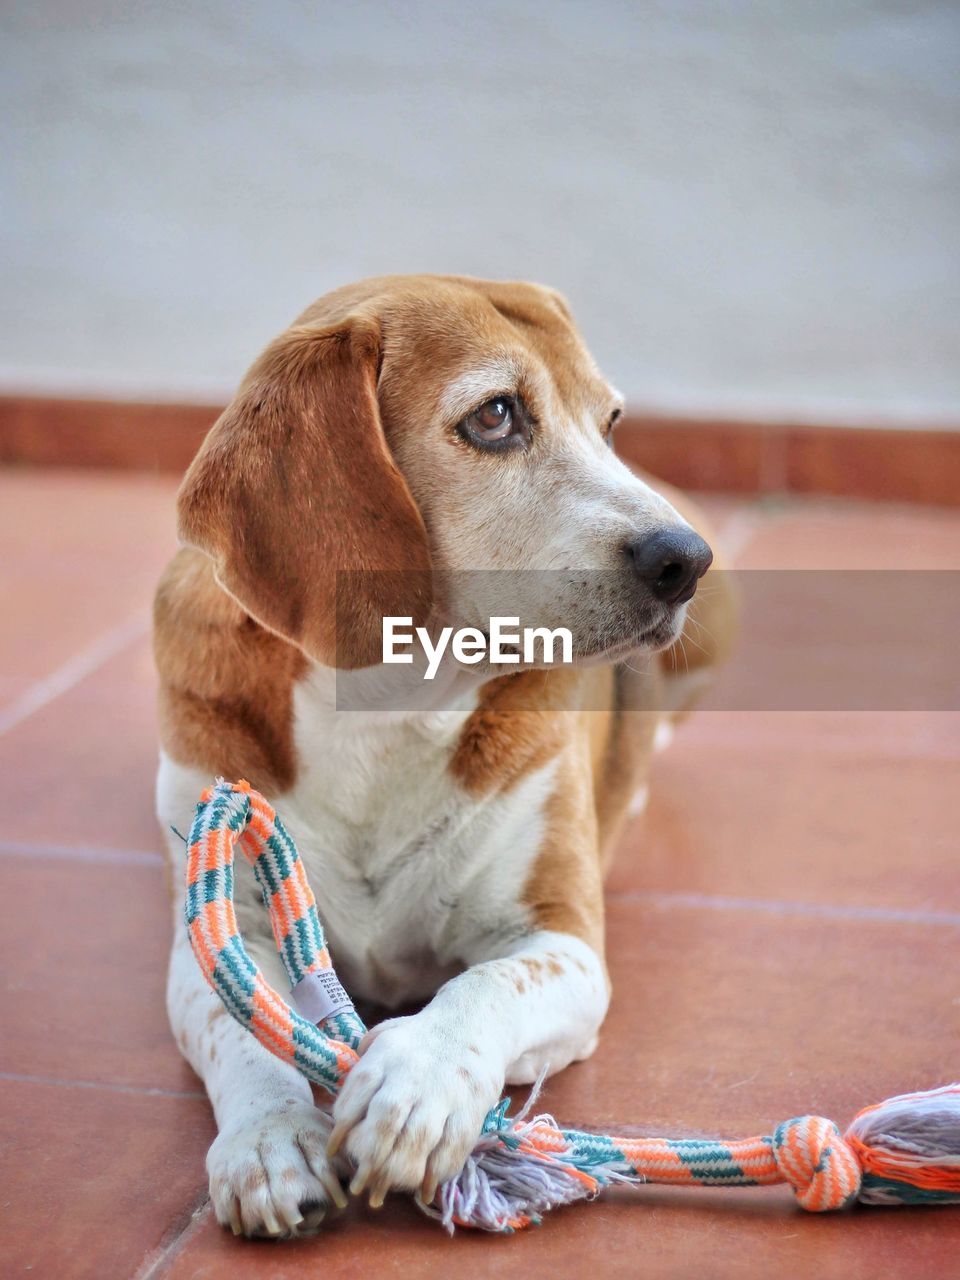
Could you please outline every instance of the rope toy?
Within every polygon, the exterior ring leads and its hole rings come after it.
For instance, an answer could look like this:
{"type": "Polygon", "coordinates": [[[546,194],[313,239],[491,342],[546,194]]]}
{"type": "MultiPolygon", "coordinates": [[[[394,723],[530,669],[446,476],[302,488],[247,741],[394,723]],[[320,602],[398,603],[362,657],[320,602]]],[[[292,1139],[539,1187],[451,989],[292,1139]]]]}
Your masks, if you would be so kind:
{"type": "MultiPolygon", "coordinates": [[[[543,1212],[563,1204],[595,1197],[607,1184],[644,1182],[688,1186],[755,1186],[789,1183],[804,1210],[837,1210],[855,1202],[887,1205],[960,1203],[960,1083],[896,1097],[861,1111],[843,1135],[832,1121],[812,1115],[784,1121],[769,1135],[734,1141],[614,1137],[560,1128],[549,1115],[528,1116],[534,1097],[517,1116],[508,1116],[509,1098],[488,1113],[476,1145],[462,1172],[439,1188],[432,1204],[416,1203],[451,1232],[456,1225],[506,1233],[538,1222],[543,1212]]],[[[203,792],[189,836],[185,915],[190,942],[203,973],[232,1016],[276,1056],[334,1095],[355,1062],[365,1027],[337,979],[304,869],[293,841],[269,803],[246,782],[221,782],[203,792]],[[268,983],[243,946],[233,906],[233,864],[236,845],[251,864],[270,915],[277,948],[289,978],[297,1012],[268,983]]]]}

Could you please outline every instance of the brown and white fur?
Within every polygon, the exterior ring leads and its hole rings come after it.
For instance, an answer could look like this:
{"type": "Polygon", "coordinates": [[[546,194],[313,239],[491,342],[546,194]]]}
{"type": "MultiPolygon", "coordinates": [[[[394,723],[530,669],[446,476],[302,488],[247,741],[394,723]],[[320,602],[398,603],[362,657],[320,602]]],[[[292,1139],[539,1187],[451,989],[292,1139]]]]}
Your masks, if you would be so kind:
{"type": "MultiPolygon", "coordinates": [[[[609,851],[633,797],[644,792],[646,767],[664,707],[681,708],[727,644],[732,609],[722,582],[694,599],[698,628],[687,660],[675,661],[689,606],[653,608],[626,562],[624,542],[685,523],[678,504],[620,462],[604,438],[620,402],[589,357],[560,295],[539,286],[448,277],[388,277],[341,289],[317,301],[260,356],[193,463],[179,496],[180,549],[158,587],[155,634],[162,748],[157,795],[163,831],[187,831],[199,793],[216,775],[249,779],[280,811],[303,855],[342,981],[354,995],[392,1008],[427,1000],[420,1012],[379,1023],[335,1104],[333,1138],[308,1084],[226,1015],[189,953],[177,887],[168,1012],[182,1052],[206,1084],[220,1130],[206,1161],[218,1220],[245,1234],[298,1234],[315,1228],[340,1192],[332,1152],[341,1147],[376,1205],[391,1188],[424,1189],[458,1172],[504,1082],[528,1082],[593,1053],[611,994],[604,957],[603,875],[609,851]],[[376,660],[383,614],[428,618],[435,605],[432,584],[441,571],[548,569],[561,616],[574,622],[580,648],[573,668],[484,669],[432,707],[408,713],[337,711],[334,669],[363,671],[376,660]],[[521,398],[536,425],[527,446],[499,455],[472,448],[455,428],[483,402],[506,393],[521,398]],[[358,587],[347,613],[335,618],[336,572],[343,570],[397,570],[358,587]]],[[[274,986],[286,987],[253,880],[239,877],[236,907],[251,951],[274,986]]],[[[454,588],[444,607],[462,626],[476,623],[479,604],[454,588]]],[[[183,844],[168,834],[173,884],[182,883],[183,844]]]]}

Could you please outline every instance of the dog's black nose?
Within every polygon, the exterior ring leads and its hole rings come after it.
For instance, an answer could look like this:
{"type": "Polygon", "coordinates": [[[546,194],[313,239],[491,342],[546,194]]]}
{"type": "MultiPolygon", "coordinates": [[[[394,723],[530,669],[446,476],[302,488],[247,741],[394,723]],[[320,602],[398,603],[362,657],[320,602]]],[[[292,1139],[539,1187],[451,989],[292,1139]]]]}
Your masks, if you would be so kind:
{"type": "Polygon", "coordinates": [[[711,565],[713,557],[710,547],[696,532],[688,528],[670,528],[633,540],[627,544],[625,549],[638,577],[650,590],[657,599],[669,605],[677,605],[687,601],[695,594],[698,581],[711,565]]]}

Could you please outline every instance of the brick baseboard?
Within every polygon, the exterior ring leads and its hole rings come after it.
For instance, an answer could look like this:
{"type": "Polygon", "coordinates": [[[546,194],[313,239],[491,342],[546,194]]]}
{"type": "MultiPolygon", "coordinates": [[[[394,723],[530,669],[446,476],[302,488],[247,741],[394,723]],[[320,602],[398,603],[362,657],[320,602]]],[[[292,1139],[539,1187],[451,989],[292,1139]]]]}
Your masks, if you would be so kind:
{"type": "MultiPolygon", "coordinates": [[[[960,425],[956,430],[766,424],[741,421],[659,417],[632,413],[617,427],[617,451],[626,459],[685,489],[744,494],[826,494],[947,506],[960,505],[960,425]]],[[[28,465],[183,472],[220,410],[215,406],[0,395],[0,463],[28,465]]]]}

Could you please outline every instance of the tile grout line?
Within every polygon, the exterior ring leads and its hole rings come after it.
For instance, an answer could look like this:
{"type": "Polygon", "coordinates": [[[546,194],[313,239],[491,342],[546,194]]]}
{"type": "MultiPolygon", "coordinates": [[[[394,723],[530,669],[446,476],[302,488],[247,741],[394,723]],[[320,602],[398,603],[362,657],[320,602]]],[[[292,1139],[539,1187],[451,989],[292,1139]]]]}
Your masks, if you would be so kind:
{"type": "MultiPolygon", "coordinates": [[[[905,908],[818,903],[677,891],[605,890],[605,899],[614,902],[634,902],[664,909],[683,909],[721,911],[745,911],[771,915],[845,919],[850,921],[938,925],[955,928],[960,926],[960,912],[941,911],[919,908],[905,908]]],[[[164,856],[155,852],[114,850],[0,841],[0,858],[34,858],[143,867],[163,867],[164,856]]]]}
{"type": "Polygon", "coordinates": [[[0,858],[23,858],[101,863],[119,865],[161,867],[164,862],[163,854],[153,851],[99,849],[90,847],[37,844],[26,842],[10,842],[0,841],[0,858]]]}
{"type": "Polygon", "coordinates": [[[138,614],[107,632],[53,671],[50,675],[34,683],[0,715],[0,736],[4,735],[57,698],[74,687],[146,633],[150,626],[149,616],[138,614]]]}
{"type": "Polygon", "coordinates": [[[750,546],[762,528],[770,519],[770,514],[757,503],[732,513],[718,532],[718,541],[731,569],[735,570],[741,557],[750,546]]]}
{"type": "Polygon", "coordinates": [[[960,912],[831,904],[805,903],[797,901],[741,897],[690,892],[625,891],[607,891],[606,898],[614,902],[632,902],[667,909],[681,909],[723,911],[743,911],[781,916],[840,919],[866,923],[915,924],[936,925],[960,929],[960,912]]]}
{"type": "Polygon", "coordinates": [[[0,1081],[15,1083],[33,1084],[51,1087],[74,1088],[145,1097],[159,1097],[181,1099],[206,1100],[207,1094],[201,1090],[173,1090],[156,1087],[128,1085],[119,1083],[69,1079],[14,1072],[0,1071],[0,1081]]]}
{"type": "MultiPolygon", "coordinates": [[[[811,714],[804,710],[765,712],[739,710],[731,712],[702,706],[696,710],[697,728],[682,725],[676,741],[695,750],[734,750],[744,752],[780,750],[802,751],[808,755],[815,753],[819,760],[826,756],[848,756],[852,751],[871,762],[914,762],[919,761],[952,762],[960,759],[960,738],[957,745],[924,739],[917,733],[914,740],[895,740],[892,733],[885,738],[886,730],[875,731],[871,736],[861,733],[831,734],[820,741],[809,729],[801,725],[801,736],[790,742],[781,730],[750,725],[746,736],[732,728],[721,727],[718,731],[707,718],[717,716],[769,714],[780,716],[811,714]]],[[[958,716],[954,710],[917,713],[925,715],[958,716]]],[[[851,711],[846,716],[873,715],[873,712],[851,711]]],[[[892,711],[882,714],[895,716],[908,713],[892,711]]]]}
{"type": "Polygon", "coordinates": [[[210,1214],[212,1207],[208,1195],[205,1191],[201,1198],[185,1219],[180,1219],[181,1225],[175,1224],[166,1239],[161,1241],[155,1249],[150,1251],[134,1275],[133,1280],[155,1280],[167,1271],[169,1267],[188,1244],[210,1214]]]}

